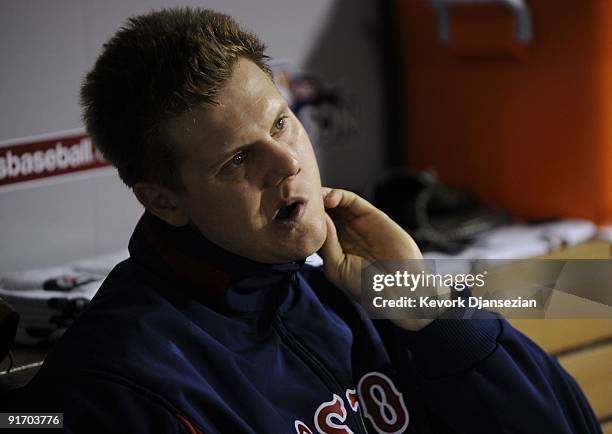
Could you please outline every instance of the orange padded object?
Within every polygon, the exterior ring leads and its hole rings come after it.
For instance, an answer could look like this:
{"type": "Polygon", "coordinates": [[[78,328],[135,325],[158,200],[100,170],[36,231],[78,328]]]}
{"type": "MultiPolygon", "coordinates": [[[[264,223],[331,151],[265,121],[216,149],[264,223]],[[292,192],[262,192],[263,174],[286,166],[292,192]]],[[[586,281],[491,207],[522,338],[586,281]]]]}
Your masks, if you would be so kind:
{"type": "Polygon", "coordinates": [[[403,81],[406,151],[409,164],[419,168],[436,170],[442,181],[456,187],[467,187],[479,194],[488,203],[503,208],[518,216],[530,219],[569,217],[589,218],[600,224],[612,224],[612,0],[525,0],[531,13],[532,39],[527,45],[516,40],[516,17],[506,5],[455,5],[448,8],[450,33],[447,43],[438,40],[436,15],[431,2],[424,0],[396,0],[395,4],[403,81]]]}

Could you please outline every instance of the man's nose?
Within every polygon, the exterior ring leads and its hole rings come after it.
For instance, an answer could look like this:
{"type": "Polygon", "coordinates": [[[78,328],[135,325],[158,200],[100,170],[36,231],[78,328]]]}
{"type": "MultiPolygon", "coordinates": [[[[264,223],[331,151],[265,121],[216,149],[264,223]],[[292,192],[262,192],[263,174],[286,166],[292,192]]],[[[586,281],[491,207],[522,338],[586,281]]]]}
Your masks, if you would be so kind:
{"type": "Polygon", "coordinates": [[[265,160],[264,183],[265,187],[277,186],[286,179],[296,175],[300,172],[300,165],[296,151],[290,145],[273,140],[271,140],[265,143],[265,152],[266,156],[265,160]]]}

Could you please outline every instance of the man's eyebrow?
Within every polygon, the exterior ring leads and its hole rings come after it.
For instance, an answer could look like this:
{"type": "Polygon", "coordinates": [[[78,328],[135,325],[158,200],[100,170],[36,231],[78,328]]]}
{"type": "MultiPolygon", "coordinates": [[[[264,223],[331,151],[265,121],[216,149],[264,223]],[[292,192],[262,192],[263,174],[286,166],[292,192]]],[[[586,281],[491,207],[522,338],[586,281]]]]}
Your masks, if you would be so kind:
{"type": "MultiPolygon", "coordinates": [[[[233,147],[230,149],[222,153],[219,157],[215,158],[215,162],[210,166],[210,170],[215,170],[233,155],[240,151],[244,150],[252,145],[251,143],[247,143],[233,147]]],[[[272,122],[274,123],[282,113],[287,111],[289,107],[287,102],[283,97],[282,103],[280,104],[272,122]]]]}

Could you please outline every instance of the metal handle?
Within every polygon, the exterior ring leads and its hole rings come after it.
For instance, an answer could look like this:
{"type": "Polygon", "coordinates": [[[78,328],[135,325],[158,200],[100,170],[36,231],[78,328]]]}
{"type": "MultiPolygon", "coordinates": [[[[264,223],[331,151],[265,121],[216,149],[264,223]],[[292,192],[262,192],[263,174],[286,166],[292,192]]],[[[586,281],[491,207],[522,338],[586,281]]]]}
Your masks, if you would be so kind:
{"type": "Polygon", "coordinates": [[[518,42],[525,44],[531,43],[532,37],[532,24],[530,10],[524,0],[429,0],[437,15],[438,36],[439,42],[448,43],[450,39],[450,29],[448,7],[455,5],[471,5],[494,4],[502,4],[507,6],[512,10],[516,20],[516,32],[515,37],[518,42]]]}

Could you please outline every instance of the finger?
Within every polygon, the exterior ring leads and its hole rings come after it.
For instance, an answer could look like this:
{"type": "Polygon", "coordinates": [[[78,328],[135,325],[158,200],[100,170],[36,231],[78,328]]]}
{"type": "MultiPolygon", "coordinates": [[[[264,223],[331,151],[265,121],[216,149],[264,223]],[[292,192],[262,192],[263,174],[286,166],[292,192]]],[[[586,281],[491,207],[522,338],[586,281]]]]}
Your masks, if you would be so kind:
{"type": "Polygon", "coordinates": [[[330,189],[327,193],[324,198],[324,204],[326,208],[335,208],[340,202],[342,194],[341,190],[337,189],[330,189]]]}
{"type": "Polygon", "coordinates": [[[329,215],[325,213],[327,233],[325,241],[319,252],[323,258],[325,268],[331,267],[335,268],[338,263],[342,260],[344,253],[338,239],[337,233],[335,225],[329,215]]]}
{"type": "Polygon", "coordinates": [[[332,198],[335,189],[327,187],[322,187],[321,190],[324,206],[327,208],[329,208],[328,204],[333,203],[329,200],[332,198]]]}
{"type": "Polygon", "coordinates": [[[324,200],[325,208],[341,208],[350,212],[353,216],[358,217],[372,212],[377,210],[373,205],[353,192],[341,189],[332,189],[332,191],[328,193],[324,200]]]}

